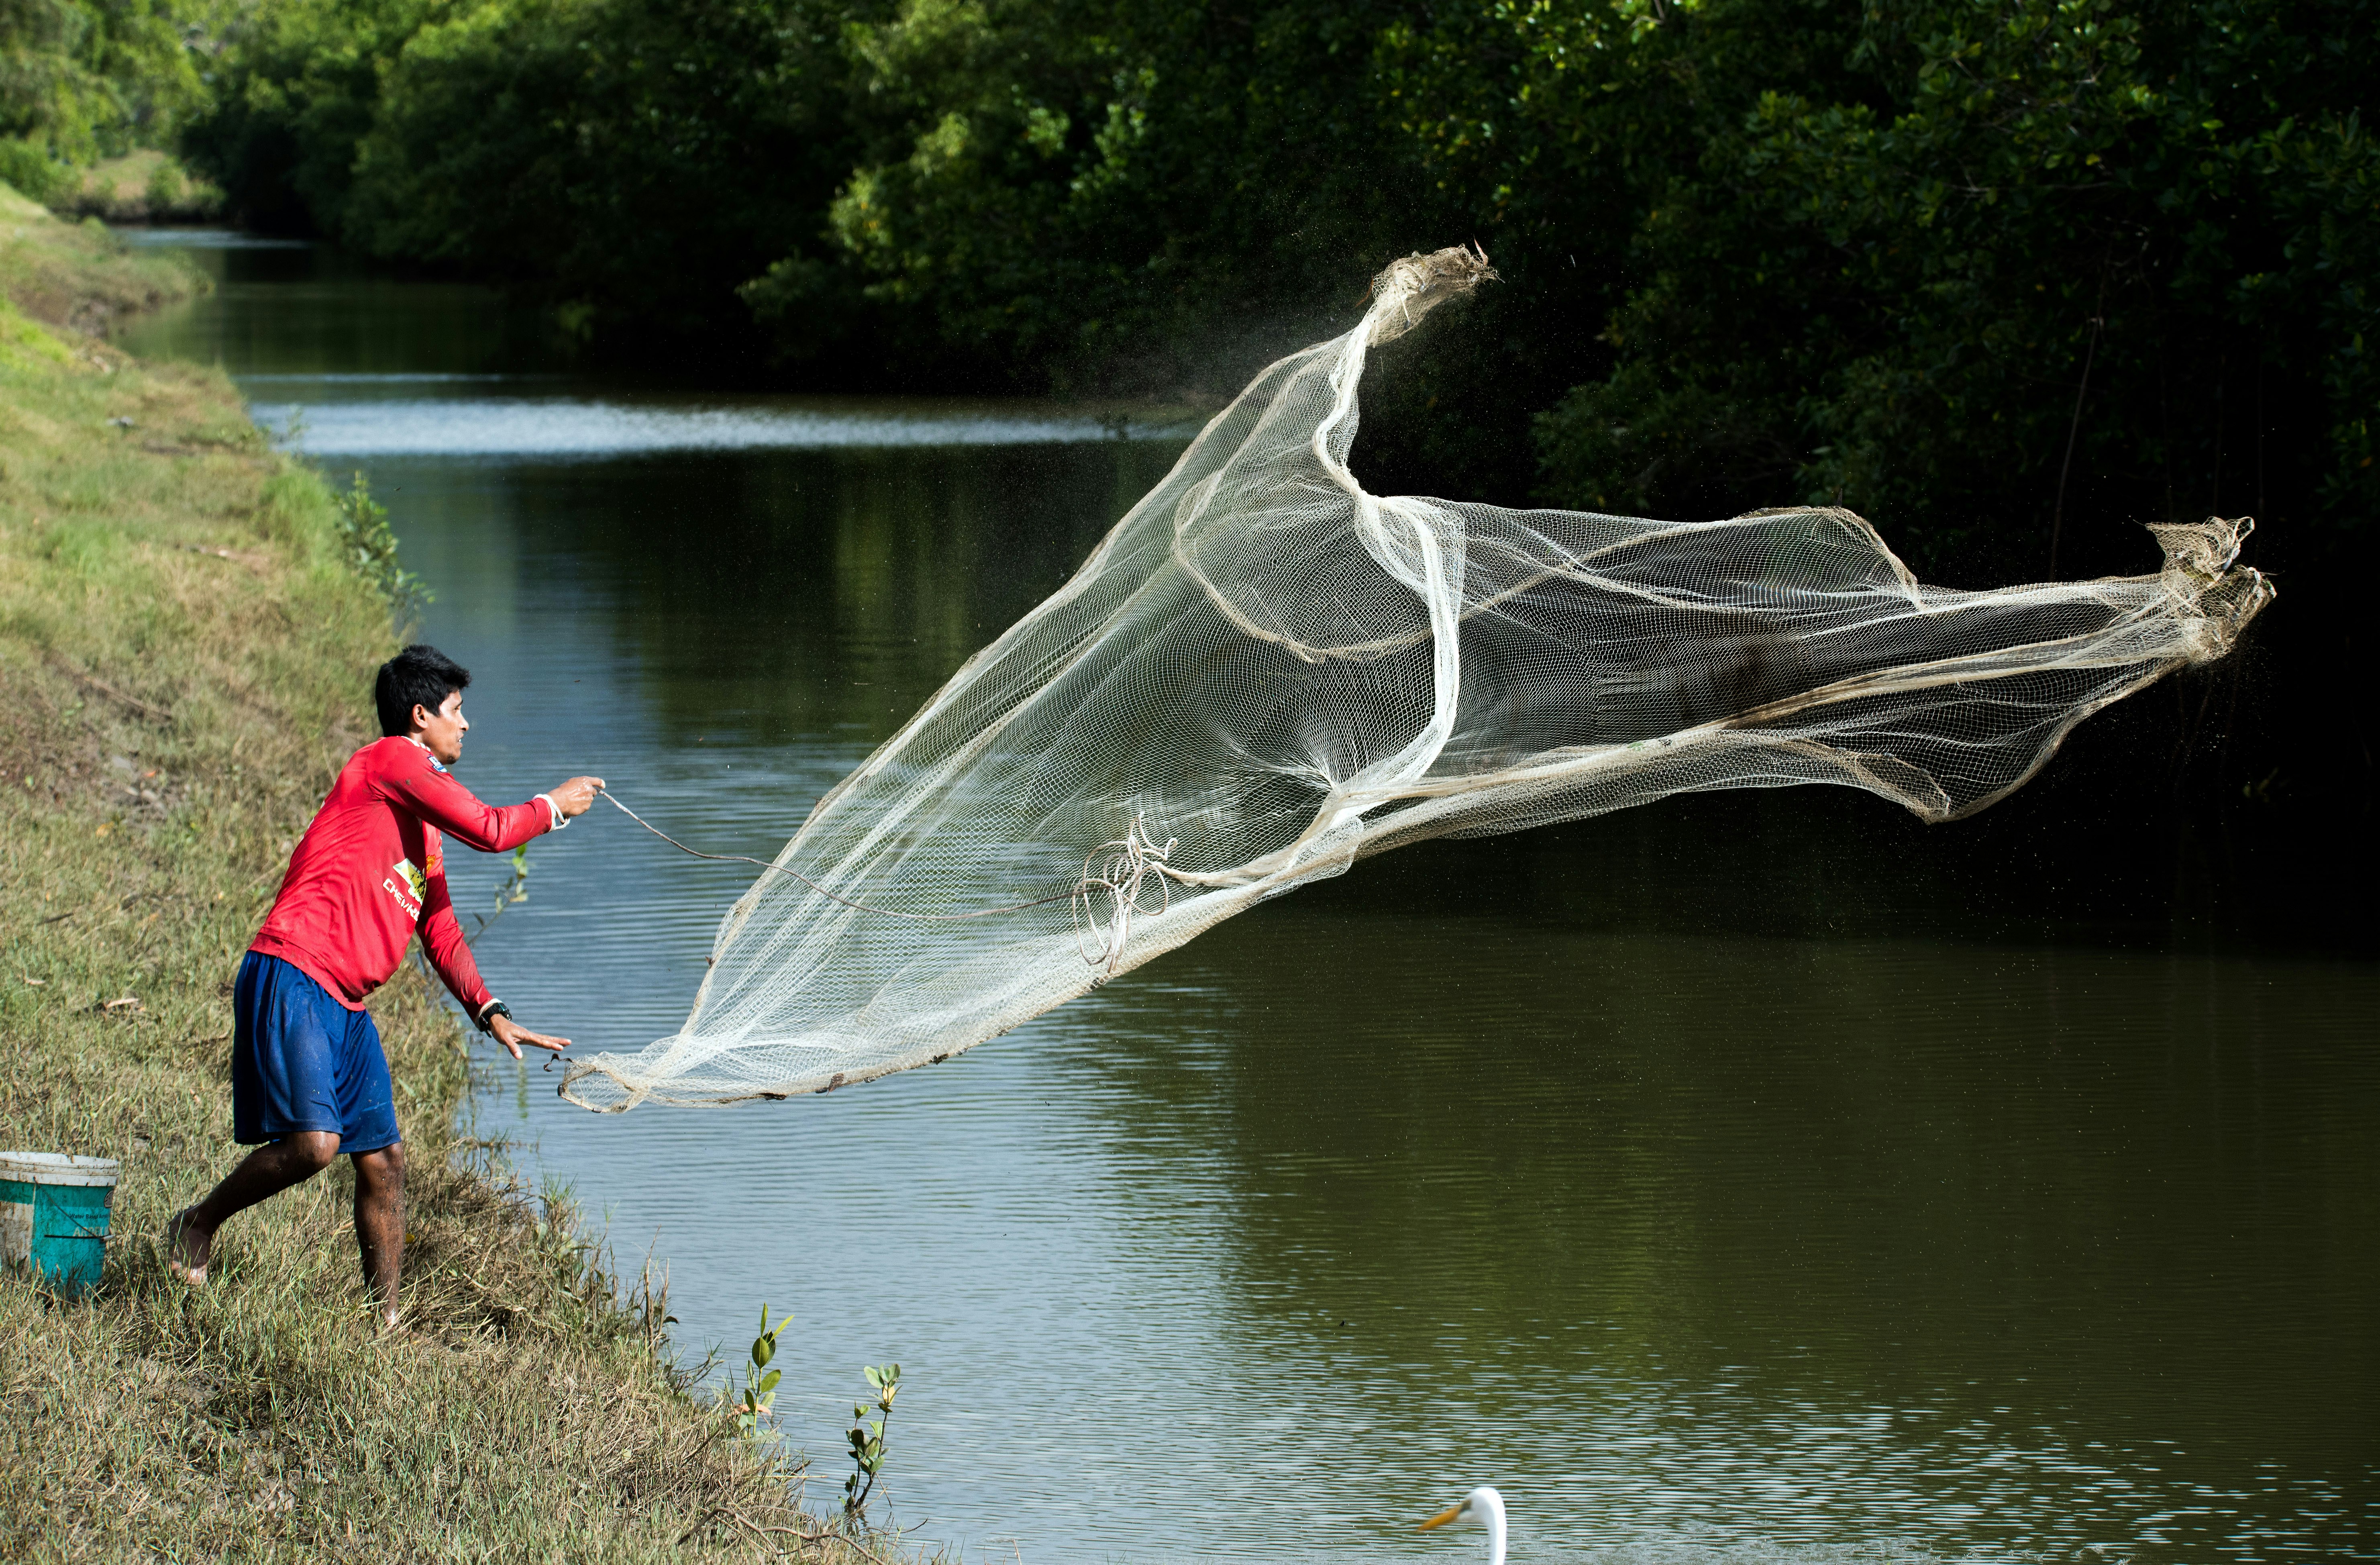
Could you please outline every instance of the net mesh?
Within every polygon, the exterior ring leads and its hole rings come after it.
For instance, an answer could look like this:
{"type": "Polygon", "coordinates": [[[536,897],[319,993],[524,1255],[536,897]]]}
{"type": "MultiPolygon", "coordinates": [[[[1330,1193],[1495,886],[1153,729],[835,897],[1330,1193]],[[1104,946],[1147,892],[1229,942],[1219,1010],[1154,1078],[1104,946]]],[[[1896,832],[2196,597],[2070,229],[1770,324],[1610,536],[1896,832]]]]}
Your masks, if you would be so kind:
{"type": "Polygon", "coordinates": [[[1484,257],[1455,249],[1392,264],[1354,330],[1274,363],[1218,417],[1060,590],[970,660],[905,726],[825,797],[718,929],[710,967],[683,1030],[638,1052],[574,1061],[563,1095],[592,1110],[818,1092],[949,1057],[1184,942],[1223,918],[1381,851],[1432,836],[1501,832],[1598,815],[1684,792],[1825,782],[1867,789],[1936,822],[1981,810],[2033,776],[2077,722],[2178,667],[2220,657],[2273,593],[2257,571],[2234,564],[2245,521],[2152,528],[2167,556],[2157,575],[1966,592],[1921,586],[1862,517],[1839,508],[1787,508],[1698,524],[1368,494],[1348,468],[1366,354],[1489,275],[1484,257]]]}

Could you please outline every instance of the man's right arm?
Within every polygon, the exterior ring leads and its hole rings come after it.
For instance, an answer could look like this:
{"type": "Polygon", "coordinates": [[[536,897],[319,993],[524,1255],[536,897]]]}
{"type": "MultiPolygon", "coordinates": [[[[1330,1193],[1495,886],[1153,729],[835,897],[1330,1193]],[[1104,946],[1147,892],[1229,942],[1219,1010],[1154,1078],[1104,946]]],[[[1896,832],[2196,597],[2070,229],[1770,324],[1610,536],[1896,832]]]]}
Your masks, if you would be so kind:
{"type": "Polygon", "coordinates": [[[418,770],[409,765],[378,780],[387,799],[473,849],[491,853],[506,851],[559,826],[562,820],[583,811],[591,802],[599,780],[576,779],[548,795],[540,795],[518,806],[494,807],[480,801],[449,773],[430,764],[425,756],[418,770]]]}

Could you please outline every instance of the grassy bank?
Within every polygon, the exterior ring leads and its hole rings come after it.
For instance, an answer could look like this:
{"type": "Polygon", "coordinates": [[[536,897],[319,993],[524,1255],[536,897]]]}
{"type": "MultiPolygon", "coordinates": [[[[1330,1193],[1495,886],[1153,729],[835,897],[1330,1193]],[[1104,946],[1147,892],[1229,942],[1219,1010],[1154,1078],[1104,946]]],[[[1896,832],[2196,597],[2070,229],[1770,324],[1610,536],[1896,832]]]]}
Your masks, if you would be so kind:
{"type": "Polygon", "coordinates": [[[79,171],[72,188],[55,200],[59,209],[73,216],[95,215],[111,223],[200,223],[220,220],[224,207],[223,192],[192,174],[176,159],[161,151],[145,148],[79,171]]]}
{"type": "Polygon", "coordinates": [[[455,1126],[469,1068],[465,1037],[411,966],[375,1001],[411,1154],[405,1334],[379,1336],[356,1270],[345,1166],[228,1225],[208,1289],[187,1291],[164,1273],[152,1236],[230,1165],[229,982],[294,842],[344,757],[369,736],[369,673],[394,647],[386,604],[348,564],[337,506],[321,479],[269,450],[219,372],[137,361],[74,329],[193,287],[188,275],[0,190],[0,1146],[109,1156],[124,1162],[103,1285],[88,1299],[62,1303],[18,1278],[0,1279],[0,1559],[318,1559],[334,1550],[402,1559],[708,1559],[852,1554],[854,1545],[801,1543],[806,1523],[713,1408],[689,1398],[654,1351],[659,1310],[622,1307],[563,1212],[508,1185],[489,1150],[459,1143],[455,1126]]]}
{"type": "MultiPolygon", "coordinates": [[[[164,256],[129,250],[95,218],[75,225],[59,221],[43,207],[0,184],[0,295],[16,311],[55,329],[54,346],[64,346],[68,357],[104,372],[119,365],[124,358],[86,338],[103,333],[112,322],[186,297],[206,285],[199,273],[164,256]]],[[[11,381],[11,406],[42,402],[46,389],[35,381],[18,384],[11,381]]],[[[43,358],[50,350],[28,345],[26,352],[43,358]]]]}

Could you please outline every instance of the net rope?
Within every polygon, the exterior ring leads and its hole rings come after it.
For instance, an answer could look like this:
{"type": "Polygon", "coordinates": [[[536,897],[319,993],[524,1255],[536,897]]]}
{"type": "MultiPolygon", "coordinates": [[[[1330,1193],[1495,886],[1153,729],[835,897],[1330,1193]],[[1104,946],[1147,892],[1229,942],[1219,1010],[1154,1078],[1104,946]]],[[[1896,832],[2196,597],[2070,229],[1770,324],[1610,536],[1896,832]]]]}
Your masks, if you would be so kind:
{"type": "Polygon", "coordinates": [[[1137,966],[1246,908],[1401,844],[1585,819],[1686,792],[1824,782],[1867,789],[1934,822],[1972,815],[2024,783],[2081,720],[2180,667],[2222,657],[2273,592],[2259,572],[2235,564],[2247,519],[2151,527],[2166,558],[2155,575],[1969,591],[1922,586],[1863,517],[1836,507],[1791,507],[1694,523],[1368,493],[1348,468],[1366,356],[1493,274],[1484,256],[1456,248],[1392,263],[1353,331],[1273,363],[1216,418],[1058,591],[967,661],[905,726],[824,797],[721,923],[704,981],[683,1028],[637,1052],[572,1061],[562,1095],[599,1111],[817,1093],[949,1057],[1137,966]]]}

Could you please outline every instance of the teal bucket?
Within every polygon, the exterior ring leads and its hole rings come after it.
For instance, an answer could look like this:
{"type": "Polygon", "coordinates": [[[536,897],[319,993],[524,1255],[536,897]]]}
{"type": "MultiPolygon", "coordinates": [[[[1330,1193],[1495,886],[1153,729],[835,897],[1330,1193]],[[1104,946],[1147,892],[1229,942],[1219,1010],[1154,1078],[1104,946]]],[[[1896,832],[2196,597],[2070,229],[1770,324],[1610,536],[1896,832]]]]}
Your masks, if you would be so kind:
{"type": "Polygon", "coordinates": [[[115,1160],[50,1153],[0,1152],[0,1264],[43,1278],[61,1294],[73,1297],[95,1284],[102,1273],[113,1193],[120,1166],[115,1160]]]}

